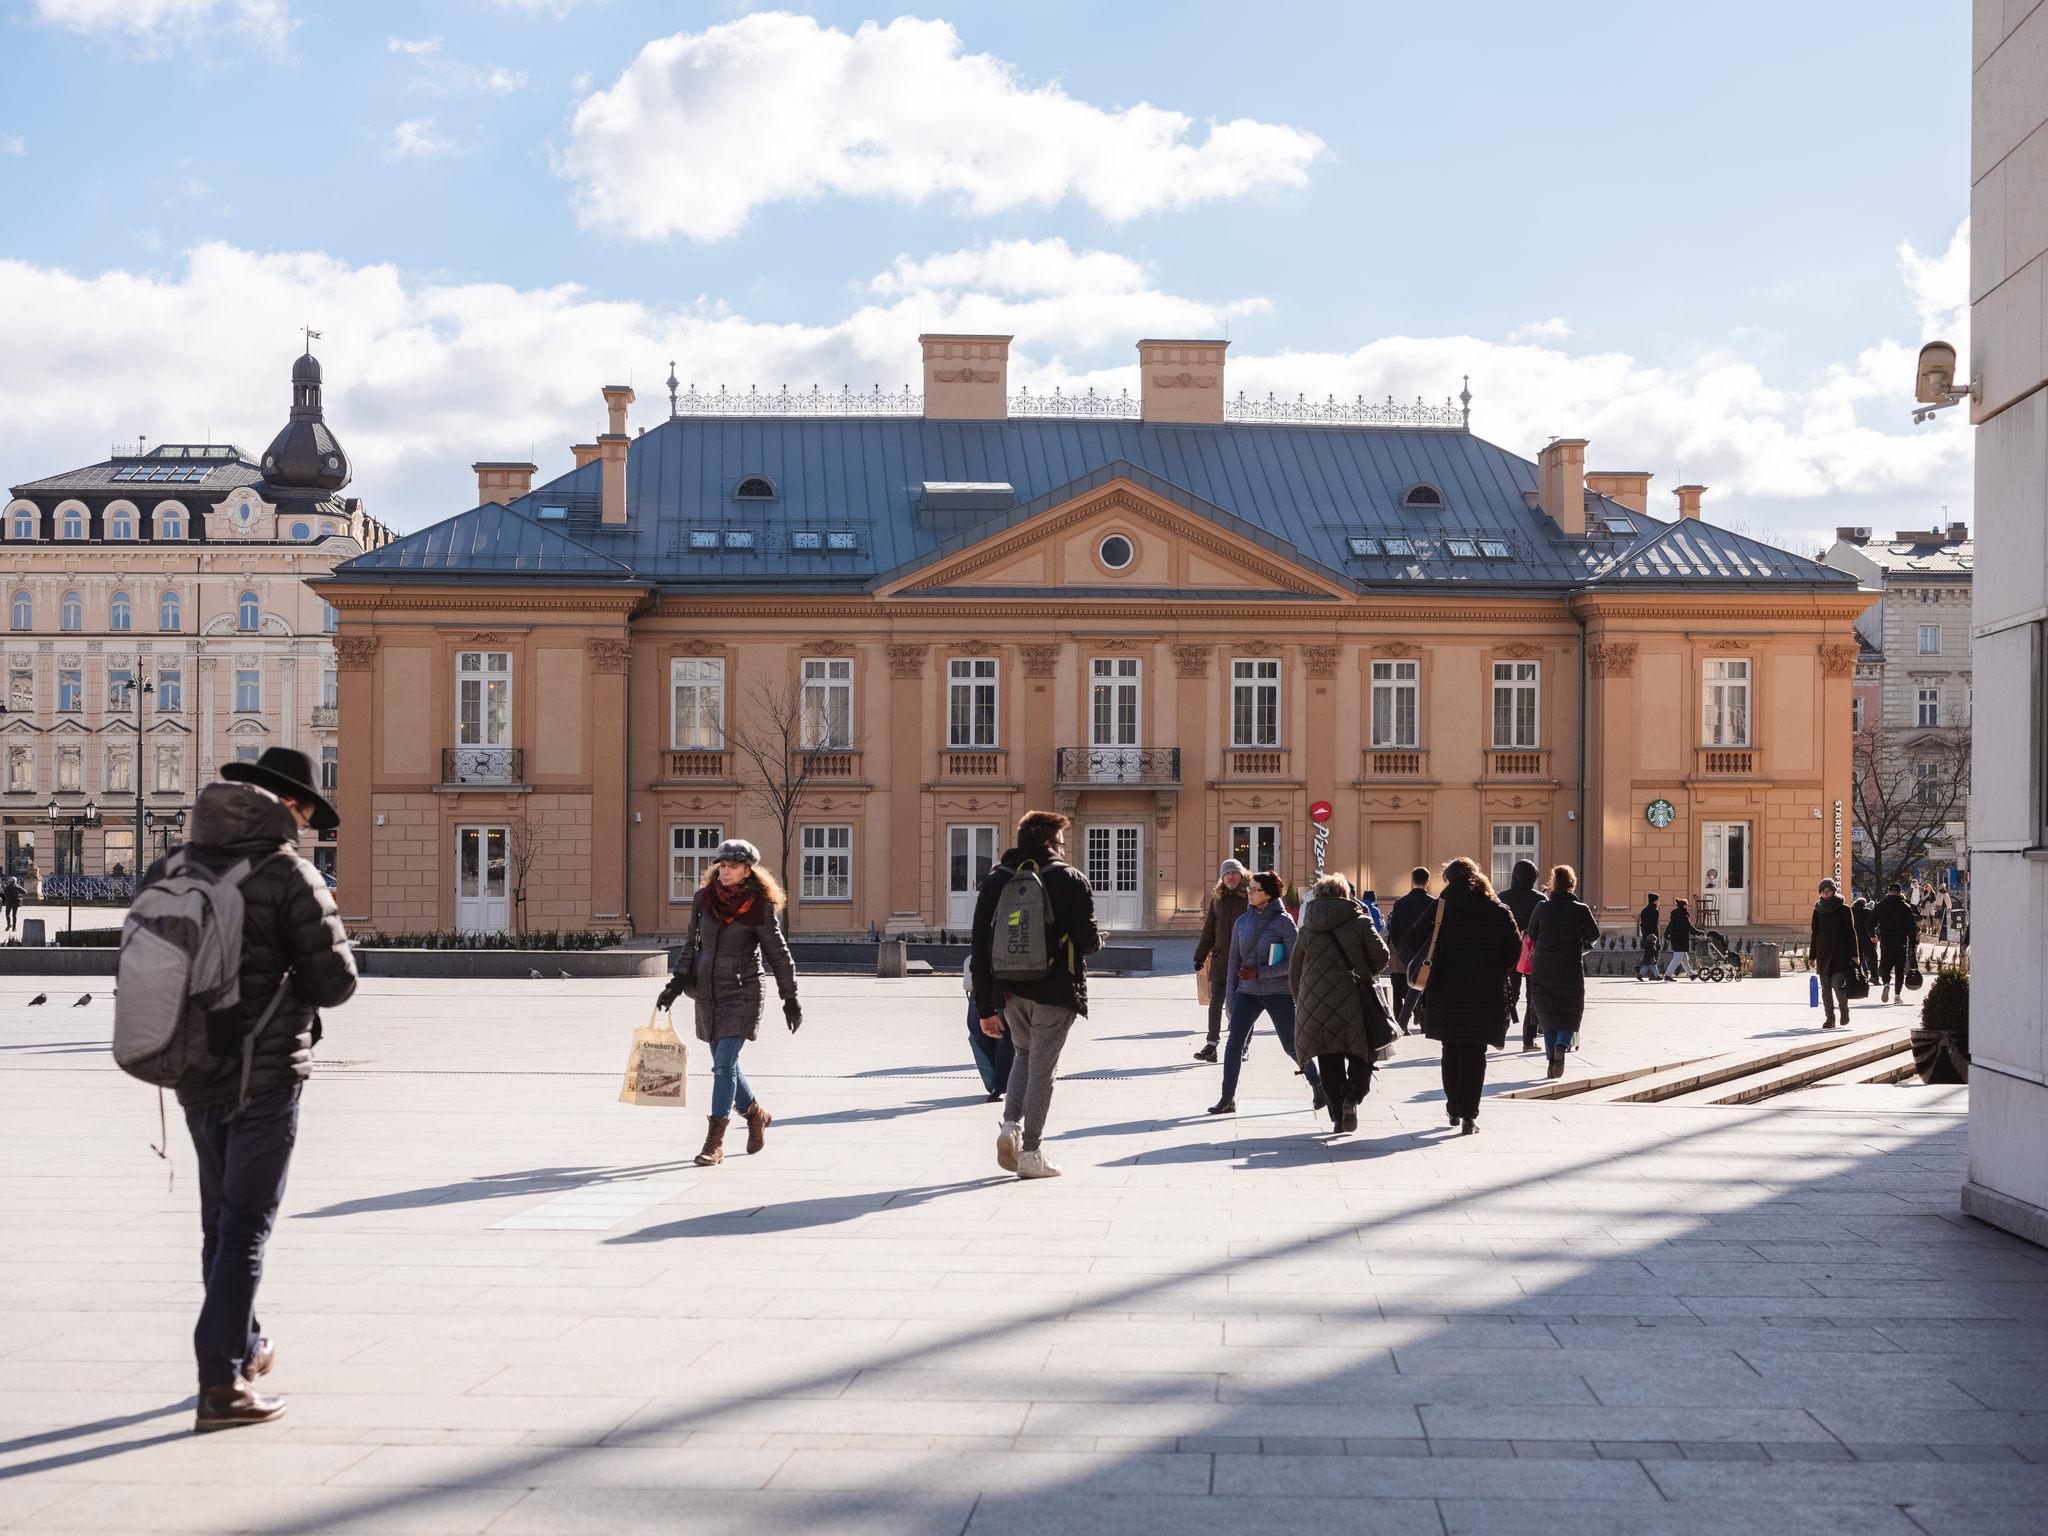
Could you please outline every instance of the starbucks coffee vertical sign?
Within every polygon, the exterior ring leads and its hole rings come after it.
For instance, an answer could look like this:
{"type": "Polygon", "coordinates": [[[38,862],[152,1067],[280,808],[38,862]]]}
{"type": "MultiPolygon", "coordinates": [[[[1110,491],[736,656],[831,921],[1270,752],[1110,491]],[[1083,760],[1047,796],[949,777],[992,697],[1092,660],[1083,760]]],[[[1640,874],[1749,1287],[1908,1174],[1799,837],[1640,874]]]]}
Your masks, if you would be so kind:
{"type": "Polygon", "coordinates": [[[1843,802],[1838,799],[1833,802],[1833,877],[1839,890],[1842,878],[1843,802]]]}
{"type": "Polygon", "coordinates": [[[1647,823],[1660,830],[1667,828],[1675,821],[1675,806],[1667,799],[1659,798],[1649,804],[1645,812],[1647,823]]]}

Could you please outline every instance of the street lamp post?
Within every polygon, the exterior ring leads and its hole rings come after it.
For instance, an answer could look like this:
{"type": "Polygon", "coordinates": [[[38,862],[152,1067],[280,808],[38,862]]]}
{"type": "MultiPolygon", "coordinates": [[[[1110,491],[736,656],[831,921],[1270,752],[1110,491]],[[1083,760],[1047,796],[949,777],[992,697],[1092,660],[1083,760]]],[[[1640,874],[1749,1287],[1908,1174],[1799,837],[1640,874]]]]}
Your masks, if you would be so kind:
{"type": "MultiPolygon", "coordinates": [[[[48,803],[47,812],[53,827],[80,834],[83,829],[98,822],[99,806],[89,798],[80,814],[68,818],[61,815],[63,808],[58,799],[54,798],[48,803]]],[[[73,924],[77,871],[73,871],[66,884],[67,900],[67,935],[73,931],[73,924]]],[[[78,864],[83,864],[81,835],[78,850],[78,864]]]]}
{"type": "Polygon", "coordinates": [[[132,768],[135,798],[134,844],[130,861],[131,899],[139,885],[141,873],[144,867],[145,811],[143,781],[143,758],[142,751],[144,723],[143,698],[155,692],[153,684],[141,678],[139,668],[124,686],[133,696],[136,712],[136,737],[132,768]]]}

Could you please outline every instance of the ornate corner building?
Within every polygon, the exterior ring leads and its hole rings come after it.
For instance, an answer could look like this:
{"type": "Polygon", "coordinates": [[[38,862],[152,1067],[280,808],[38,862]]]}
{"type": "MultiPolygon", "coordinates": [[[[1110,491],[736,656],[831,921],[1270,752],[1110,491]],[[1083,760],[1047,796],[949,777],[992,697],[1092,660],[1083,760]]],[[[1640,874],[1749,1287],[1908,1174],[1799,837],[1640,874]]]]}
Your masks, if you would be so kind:
{"type": "MultiPolygon", "coordinates": [[[[138,820],[143,865],[175,839],[195,795],[223,762],[281,744],[305,751],[335,783],[339,714],[332,611],[305,584],[306,579],[387,542],[392,534],[341,492],[350,480],[348,458],[323,419],[320,364],[309,353],[295,362],[289,420],[257,462],[233,444],[141,443],[98,464],[14,486],[0,519],[0,668],[5,688],[0,729],[0,855],[13,873],[41,875],[46,897],[120,895],[138,865],[138,820]]],[[[309,850],[332,873],[335,848],[330,841],[309,850]]]]}
{"type": "Polygon", "coordinates": [[[1329,863],[1393,893],[1413,866],[1469,853],[1504,875],[1517,859],[1572,863],[1609,919],[1632,913],[1645,890],[1693,894],[1723,926],[1803,924],[1816,877],[1842,865],[1856,617],[1870,599],[1853,578],[1700,519],[1701,486],[1679,487],[1677,516],[1650,515],[1647,472],[1586,472],[1583,440],[1553,442],[1533,464],[1472,434],[1465,404],[1252,401],[1225,393],[1222,341],[1141,341],[1138,398],[1009,392],[1007,336],[926,336],[922,393],[678,393],[664,418],[629,436],[630,389],[606,388],[607,431],[571,449],[575,467],[535,488],[529,463],[478,463],[479,505],[342,565],[317,587],[340,614],[343,913],[379,929],[605,926],[674,933],[720,837],[748,835],[787,869],[796,923],[805,932],[964,928],[977,882],[1027,807],[1065,808],[1106,924],[1124,932],[1191,927],[1226,855],[1303,879],[1312,868],[1310,805],[1331,802],[1329,863]],[[767,802],[799,790],[786,844],[767,802]]]}

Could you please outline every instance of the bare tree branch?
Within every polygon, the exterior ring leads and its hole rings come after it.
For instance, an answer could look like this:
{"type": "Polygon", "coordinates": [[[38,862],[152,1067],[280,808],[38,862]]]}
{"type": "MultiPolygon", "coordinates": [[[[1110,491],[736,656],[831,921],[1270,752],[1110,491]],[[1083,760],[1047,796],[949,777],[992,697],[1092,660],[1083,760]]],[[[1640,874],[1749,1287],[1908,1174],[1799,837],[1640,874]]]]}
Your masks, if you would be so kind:
{"type": "Polygon", "coordinates": [[[545,850],[546,842],[540,829],[530,816],[522,814],[510,822],[507,829],[506,856],[512,883],[516,931],[522,934],[527,931],[525,919],[526,888],[531,871],[538,857],[545,850]]]}
{"type": "Polygon", "coordinates": [[[851,730],[851,721],[832,723],[817,709],[807,722],[803,687],[794,679],[779,684],[764,678],[756,680],[748,695],[744,712],[736,709],[726,734],[743,786],[743,805],[777,831],[777,874],[784,890],[790,889],[788,868],[798,817],[817,780],[824,759],[860,750],[860,737],[851,730]]]}
{"type": "Polygon", "coordinates": [[[1893,880],[1905,882],[1914,866],[1935,847],[1948,848],[1950,824],[1961,819],[1966,807],[1971,769],[1971,738],[1968,731],[1945,728],[1902,729],[1874,721],[1855,736],[1852,767],[1857,824],[1862,830],[1877,895],[1893,880]]]}

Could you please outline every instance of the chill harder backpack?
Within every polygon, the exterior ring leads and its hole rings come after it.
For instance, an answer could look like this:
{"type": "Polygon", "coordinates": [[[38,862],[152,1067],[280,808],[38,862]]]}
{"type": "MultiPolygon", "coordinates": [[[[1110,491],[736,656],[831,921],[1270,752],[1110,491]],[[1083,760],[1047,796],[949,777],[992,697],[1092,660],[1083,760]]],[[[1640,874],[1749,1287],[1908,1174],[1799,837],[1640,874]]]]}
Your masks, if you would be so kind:
{"type": "Polygon", "coordinates": [[[1052,909],[1037,861],[1026,861],[1020,865],[998,893],[991,946],[991,966],[996,978],[1015,980],[1035,980],[1045,977],[1052,967],[1052,948],[1049,932],[1052,909]]]}
{"type": "MultiPolygon", "coordinates": [[[[207,1015],[239,1004],[245,909],[240,888],[261,861],[241,860],[216,876],[181,850],[173,853],[162,878],[136,894],[124,922],[117,964],[113,1054],[117,1065],[128,1074],[160,1088],[174,1087],[186,1073],[214,1059],[207,1042],[207,1015]]],[[[285,998],[287,976],[242,1044],[242,1093],[246,1097],[255,1041],[285,998]]]]}

